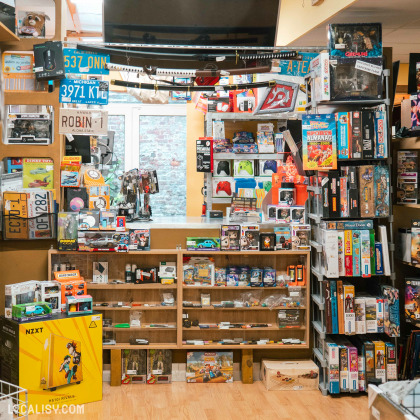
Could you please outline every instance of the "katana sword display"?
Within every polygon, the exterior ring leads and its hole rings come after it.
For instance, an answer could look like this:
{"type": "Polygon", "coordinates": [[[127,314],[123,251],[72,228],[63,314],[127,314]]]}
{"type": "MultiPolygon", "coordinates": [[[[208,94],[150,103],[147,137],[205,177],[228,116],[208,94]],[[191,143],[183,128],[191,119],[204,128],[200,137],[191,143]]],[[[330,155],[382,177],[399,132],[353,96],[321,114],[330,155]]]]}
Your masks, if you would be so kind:
{"type": "Polygon", "coordinates": [[[168,91],[198,92],[207,91],[212,92],[238,90],[247,90],[257,88],[271,87],[275,86],[278,81],[273,80],[269,81],[250,83],[222,85],[213,86],[215,85],[206,86],[208,85],[200,86],[178,85],[165,85],[146,83],[131,82],[119,80],[111,80],[112,85],[138,89],[168,91]]]}

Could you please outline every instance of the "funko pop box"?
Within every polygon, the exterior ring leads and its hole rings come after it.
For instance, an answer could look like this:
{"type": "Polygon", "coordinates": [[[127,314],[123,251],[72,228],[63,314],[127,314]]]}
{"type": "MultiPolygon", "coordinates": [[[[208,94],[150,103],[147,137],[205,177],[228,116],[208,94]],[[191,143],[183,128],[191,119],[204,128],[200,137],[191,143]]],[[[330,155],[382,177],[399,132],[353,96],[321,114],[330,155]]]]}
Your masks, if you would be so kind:
{"type": "Polygon", "coordinates": [[[60,314],[53,314],[51,319],[19,323],[3,317],[0,320],[1,335],[1,379],[28,390],[28,405],[27,412],[41,412],[50,409],[76,404],[82,404],[102,400],[102,315],[95,313],[87,315],[78,315],[68,318],[60,314]]]}

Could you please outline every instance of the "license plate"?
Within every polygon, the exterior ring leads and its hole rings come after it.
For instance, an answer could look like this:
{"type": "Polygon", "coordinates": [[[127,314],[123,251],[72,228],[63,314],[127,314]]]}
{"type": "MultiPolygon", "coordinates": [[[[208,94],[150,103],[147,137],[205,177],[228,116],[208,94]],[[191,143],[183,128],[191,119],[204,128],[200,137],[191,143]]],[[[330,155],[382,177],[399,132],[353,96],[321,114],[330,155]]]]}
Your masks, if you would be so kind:
{"type": "Polygon", "coordinates": [[[59,99],[60,103],[86,104],[103,105],[108,105],[109,89],[109,84],[107,81],[89,80],[77,80],[63,79],[60,84],[60,97],[59,99]]]}
{"type": "Polygon", "coordinates": [[[87,52],[70,48],[63,48],[65,71],[68,74],[85,74],[104,75],[108,75],[109,71],[106,67],[106,63],[109,63],[110,59],[109,55],[100,54],[87,52]]]}

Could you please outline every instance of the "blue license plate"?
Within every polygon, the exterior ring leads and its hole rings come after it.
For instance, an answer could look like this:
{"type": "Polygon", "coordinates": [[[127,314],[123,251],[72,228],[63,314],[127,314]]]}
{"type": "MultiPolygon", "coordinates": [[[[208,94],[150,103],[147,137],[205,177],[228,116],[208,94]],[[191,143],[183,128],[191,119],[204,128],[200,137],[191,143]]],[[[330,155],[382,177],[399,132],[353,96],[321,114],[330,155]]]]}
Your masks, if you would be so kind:
{"type": "Polygon", "coordinates": [[[60,84],[60,92],[59,99],[60,103],[86,104],[107,105],[109,96],[109,84],[107,81],[89,80],[79,80],[63,79],[60,84]]]}
{"type": "Polygon", "coordinates": [[[110,56],[104,54],[92,53],[70,48],[64,48],[63,50],[65,70],[66,74],[83,74],[104,75],[108,75],[109,71],[106,67],[106,63],[110,63],[110,56]]]}

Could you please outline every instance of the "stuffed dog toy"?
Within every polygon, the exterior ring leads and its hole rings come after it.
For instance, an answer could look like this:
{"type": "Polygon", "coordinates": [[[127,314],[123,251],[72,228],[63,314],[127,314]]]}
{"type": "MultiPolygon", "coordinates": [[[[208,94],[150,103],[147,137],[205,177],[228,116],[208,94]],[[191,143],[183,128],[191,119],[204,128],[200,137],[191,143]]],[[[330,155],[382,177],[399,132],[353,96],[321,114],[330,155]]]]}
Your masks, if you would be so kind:
{"type": "Polygon", "coordinates": [[[25,17],[22,22],[23,24],[19,30],[19,34],[29,36],[38,37],[42,35],[44,36],[44,29],[46,20],[50,20],[49,16],[48,16],[42,12],[27,12],[25,17]]]}

